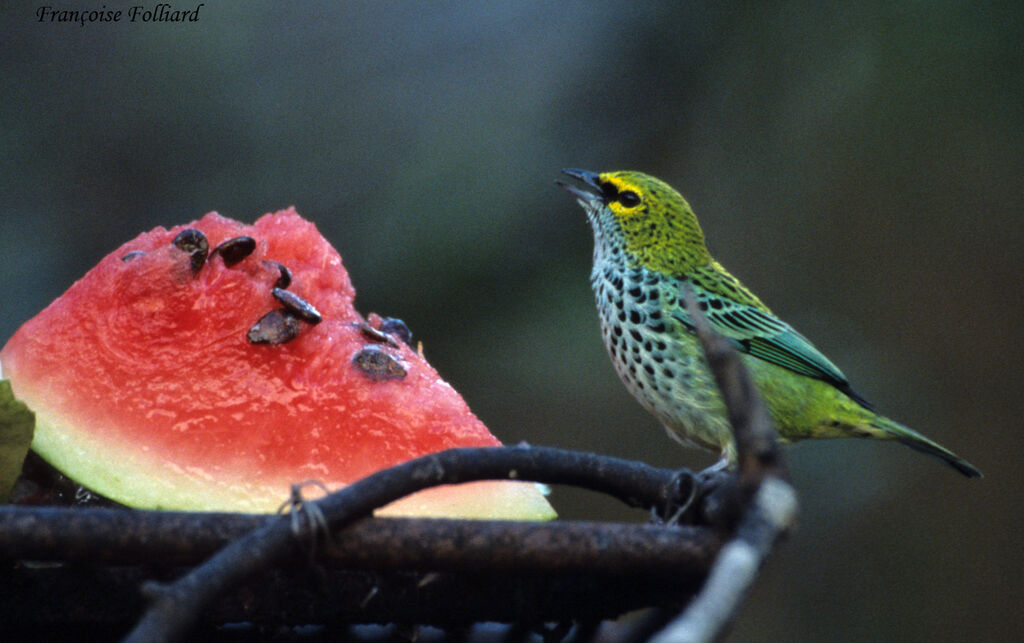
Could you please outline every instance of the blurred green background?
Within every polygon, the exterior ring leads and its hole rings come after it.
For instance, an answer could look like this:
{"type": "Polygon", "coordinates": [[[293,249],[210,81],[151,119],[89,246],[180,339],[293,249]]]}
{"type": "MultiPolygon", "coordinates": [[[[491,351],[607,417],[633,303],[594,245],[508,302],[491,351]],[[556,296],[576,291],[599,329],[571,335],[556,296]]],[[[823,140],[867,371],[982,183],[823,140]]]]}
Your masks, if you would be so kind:
{"type": "MultiPolygon", "coordinates": [[[[8,336],[120,243],[147,229],[190,221],[213,209],[244,222],[293,203],[338,248],[358,290],[357,307],[406,319],[432,363],[501,439],[592,450],[672,466],[706,467],[715,457],[678,448],[622,389],[603,351],[588,281],[593,240],[579,206],[552,185],[561,167],[643,170],[664,178],[685,193],[702,219],[713,253],[783,317],[815,341],[880,409],[950,447],[984,470],[986,479],[970,482],[941,464],[897,445],[845,440],[801,445],[787,451],[803,505],[798,529],[767,567],[731,635],[735,641],[998,641],[1024,638],[1024,526],[1021,275],[1024,234],[1024,13],[1012,3],[869,3],[846,7],[817,3],[452,2],[206,3],[196,24],[40,24],[29,2],[4,6],[0,47],[0,287],[0,339],[8,336]]],[[[645,519],[589,494],[556,489],[553,502],[566,517],[645,519]]]]}

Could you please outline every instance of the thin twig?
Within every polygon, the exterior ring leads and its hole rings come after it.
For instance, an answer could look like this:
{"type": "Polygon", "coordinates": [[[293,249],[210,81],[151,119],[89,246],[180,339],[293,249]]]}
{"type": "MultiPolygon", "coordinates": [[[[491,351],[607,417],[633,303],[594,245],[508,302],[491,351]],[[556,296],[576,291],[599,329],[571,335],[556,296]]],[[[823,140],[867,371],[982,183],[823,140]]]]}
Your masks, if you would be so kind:
{"type": "Polygon", "coordinates": [[[796,495],[791,485],[779,478],[769,477],[761,484],[747,513],[741,523],[737,537],[724,545],[701,592],[693,599],[681,615],[651,639],[652,643],[705,643],[717,640],[733,621],[762,564],[779,538],[791,527],[796,514],[796,495]]]}
{"type": "Polygon", "coordinates": [[[693,290],[687,283],[684,297],[698,337],[727,409],[736,444],[741,492],[747,506],[734,539],[724,545],[701,592],[692,600],[683,613],[651,640],[657,643],[705,643],[719,639],[732,622],[759,569],[775,544],[792,526],[797,510],[796,493],[790,484],[768,411],[740,357],[728,340],[712,330],[697,305],[693,290]]]}
{"type": "Polygon", "coordinates": [[[695,327],[695,331],[726,407],[736,446],[741,483],[752,492],[763,477],[770,475],[786,478],[788,475],[768,410],[740,356],[728,339],[713,330],[698,306],[693,290],[687,282],[684,286],[686,306],[695,327]]]}

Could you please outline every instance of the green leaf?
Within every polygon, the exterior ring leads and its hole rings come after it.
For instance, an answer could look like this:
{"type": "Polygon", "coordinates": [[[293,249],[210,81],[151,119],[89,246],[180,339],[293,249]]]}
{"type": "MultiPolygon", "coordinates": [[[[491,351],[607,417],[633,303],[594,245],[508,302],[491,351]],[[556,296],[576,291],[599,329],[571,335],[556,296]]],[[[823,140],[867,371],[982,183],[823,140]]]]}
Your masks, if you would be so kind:
{"type": "Polygon", "coordinates": [[[35,415],[28,407],[14,396],[9,380],[0,380],[0,502],[7,502],[22,469],[23,463],[32,441],[35,421],[35,415]]]}

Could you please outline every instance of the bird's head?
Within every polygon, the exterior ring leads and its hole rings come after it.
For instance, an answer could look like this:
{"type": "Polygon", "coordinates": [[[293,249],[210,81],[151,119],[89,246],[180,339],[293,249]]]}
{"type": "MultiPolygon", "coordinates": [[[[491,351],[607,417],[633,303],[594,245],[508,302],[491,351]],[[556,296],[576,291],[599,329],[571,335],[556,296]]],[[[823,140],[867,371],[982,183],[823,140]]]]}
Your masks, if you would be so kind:
{"type": "Polygon", "coordinates": [[[575,196],[586,212],[594,232],[596,245],[622,250],[629,263],[668,274],[680,275],[711,261],[700,226],[691,207],[677,191],[657,178],[635,171],[622,171],[599,173],[574,169],[564,169],[563,173],[580,181],[589,189],[585,190],[560,181],[555,182],[575,196]]]}

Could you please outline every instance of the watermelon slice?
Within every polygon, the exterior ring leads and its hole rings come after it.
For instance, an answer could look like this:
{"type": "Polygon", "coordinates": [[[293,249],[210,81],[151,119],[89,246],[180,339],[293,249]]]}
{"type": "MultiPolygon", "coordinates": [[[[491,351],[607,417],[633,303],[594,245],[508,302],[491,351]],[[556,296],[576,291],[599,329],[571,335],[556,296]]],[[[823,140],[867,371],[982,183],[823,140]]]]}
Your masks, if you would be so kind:
{"type": "MultiPolygon", "coordinates": [[[[90,489],[131,507],[171,510],[274,512],[289,495],[290,484],[315,479],[332,489],[420,455],[452,447],[500,445],[457,394],[410,344],[402,323],[372,316],[369,323],[353,308],[354,290],[338,254],[312,225],[291,209],[263,216],[251,227],[213,213],[187,225],[145,232],[114,251],[37,316],[23,325],[0,351],[0,365],[16,396],[37,414],[32,448],[61,472],[90,489]]],[[[536,485],[518,482],[483,482],[425,490],[381,509],[380,514],[508,519],[549,519],[555,514],[536,485]]]]}

